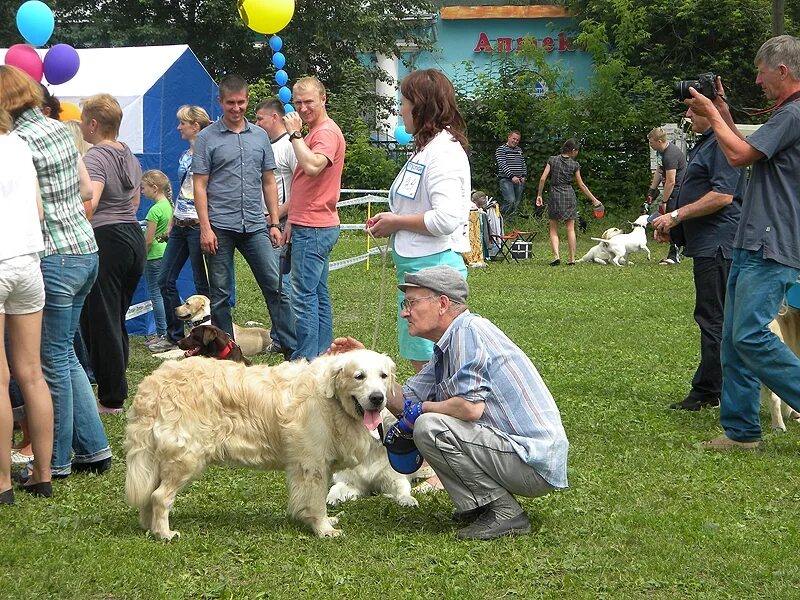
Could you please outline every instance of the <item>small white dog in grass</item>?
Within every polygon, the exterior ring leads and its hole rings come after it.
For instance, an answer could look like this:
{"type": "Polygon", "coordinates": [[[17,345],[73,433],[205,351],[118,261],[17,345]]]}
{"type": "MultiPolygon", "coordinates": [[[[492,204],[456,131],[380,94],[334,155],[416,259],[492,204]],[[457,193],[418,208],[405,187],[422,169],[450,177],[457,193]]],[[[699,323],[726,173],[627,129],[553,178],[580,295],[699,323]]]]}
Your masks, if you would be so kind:
{"type": "Polygon", "coordinates": [[[632,224],[633,228],[631,232],[623,234],[617,235],[608,240],[600,238],[591,238],[599,243],[611,257],[610,262],[617,266],[623,266],[623,264],[632,264],[627,258],[627,254],[637,251],[644,251],[647,255],[647,260],[651,259],[650,251],[647,246],[647,239],[646,228],[648,221],[648,215],[640,215],[632,224]]]}
{"type": "MultiPolygon", "coordinates": [[[[598,264],[608,264],[612,257],[601,243],[599,243],[592,247],[583,257],[579,259],[579,262],[594,262],[598,264]]],[[[624,233],[620,228],[612,227],[605,230],[601,236],[601,240],[607,240],[624,233]]]]}

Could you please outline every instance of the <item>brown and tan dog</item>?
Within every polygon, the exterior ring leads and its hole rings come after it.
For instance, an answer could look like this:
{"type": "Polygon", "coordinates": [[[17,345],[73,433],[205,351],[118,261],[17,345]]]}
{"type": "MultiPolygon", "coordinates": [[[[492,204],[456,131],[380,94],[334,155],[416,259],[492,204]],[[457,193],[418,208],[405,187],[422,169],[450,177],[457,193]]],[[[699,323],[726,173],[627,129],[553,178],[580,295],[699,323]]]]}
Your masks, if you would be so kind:
{"type": "MultiPolygon", "coordinates": [[[[783,305],[776,318],[770,324],[770,328],[796,355],[800,356],[800,310],[783,305]]],[[[800,414],[794,410],[780,399],[777,395],[762,384],[760,395],[761,405],[767,404],[770,408],[771,426],[774,431],[786,431],[785,419],[789,419],[800,423],[800,414]]]]}
{"type": "Polygon", "coordinates": [[[185,352],[185,357],[200,356],[243,363],[247,366],[251,365],[250,361],[246,359],[240,347],[226,332],[210,323],[206,323],[193,328],[187,336],[178,341],[178,347],[185,352]]]}

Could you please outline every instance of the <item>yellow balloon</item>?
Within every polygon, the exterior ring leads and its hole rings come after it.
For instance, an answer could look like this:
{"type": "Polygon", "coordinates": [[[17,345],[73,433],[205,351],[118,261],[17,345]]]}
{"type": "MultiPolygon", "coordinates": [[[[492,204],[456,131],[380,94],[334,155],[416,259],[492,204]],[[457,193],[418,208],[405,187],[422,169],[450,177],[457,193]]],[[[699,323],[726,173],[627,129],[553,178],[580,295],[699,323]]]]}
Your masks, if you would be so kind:
{"type": "Polygon", "coordinates": [[[244,22],[250,29],[263,34],[274,34],[283,29],[290,21],[293,16],[295,8],[295,0],[238,0],[237,4],[240,16],[244,22]]]}
{"type": "Polygon", "coordinates": [[[60,102],[61,111],[59,115],[59,120],[63,122],[71,120],[81,120],[81,110],[78,106],[73,103],[65,101],[60,102]]]}

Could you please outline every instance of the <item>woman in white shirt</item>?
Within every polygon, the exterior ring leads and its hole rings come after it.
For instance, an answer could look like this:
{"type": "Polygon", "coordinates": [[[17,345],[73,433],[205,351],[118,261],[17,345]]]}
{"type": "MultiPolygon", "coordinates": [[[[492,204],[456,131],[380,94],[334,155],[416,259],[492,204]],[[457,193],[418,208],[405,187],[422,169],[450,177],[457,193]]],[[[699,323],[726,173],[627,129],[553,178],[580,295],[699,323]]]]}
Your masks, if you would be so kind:
{"type": "Polygon", "coordinates": [[[21,489],[35,495],[49,497],[52,493],[50,466],[53,442],[53,409],[49,390],[43,376],[40,359],[42,312],[46,300],[39,255],[45,248],[41,230],[42,207],[32,155],[26,143],[10,131],[12,123],[9,113],[0,108],[0,192],[0,311],[0,504],[13,504],[14,498],[10,477],[13,416],[8,392],[10,375],[8,365],[10,359],[14,375],[23,393],[34,455],[31,475],[21,489]],[[3,337],[7,328],[11,354],[7,359],[3,337]]]}
{"type": "MultiPolygon", "coordinates": [[[[449,80],[437,69],[413,71],[401,81],[401,112],[406,130],[414,135],[415,151],[391,185],[389,199],[390,212],[377,213],[368,223],[367,231],[377,237],[391,236],[392,255],[396,266],[398,283],[403,284],[405,274],[438,265],[447,265],[458,269],[466,279],[467,270],[461,253],[469,251],[469,221],[471,178],[465,122],[457,107],[454,88],[449,80]]],[[[429,361],[433,351],[433,343],[426,339],[410,336],[406,320],[401,315],[413,312],[414,307],[404,308],[405,295],[398,291],[398,337],[401,356],[410,360],[417,373],[429,361]]]]}

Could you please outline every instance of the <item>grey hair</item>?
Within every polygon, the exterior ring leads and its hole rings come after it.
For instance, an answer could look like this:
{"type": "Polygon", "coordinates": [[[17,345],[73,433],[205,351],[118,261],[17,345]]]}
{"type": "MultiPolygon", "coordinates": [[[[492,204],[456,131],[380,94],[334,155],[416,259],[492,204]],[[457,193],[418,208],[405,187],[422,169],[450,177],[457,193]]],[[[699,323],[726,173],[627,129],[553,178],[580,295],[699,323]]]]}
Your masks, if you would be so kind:
{"type": "Polygon", "coordinates": [[[800,39],[790,35],[781,35],[769,39],[761,46],[756,55],[754,61],[755,65],[763,64],[767,67],[774,70],[778,68],[780,64],[784,64],[787,68],[791,76],[795,79],[800,79],[800,39]]]}

